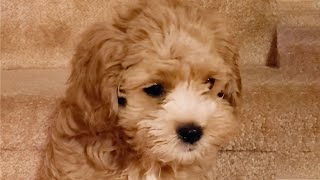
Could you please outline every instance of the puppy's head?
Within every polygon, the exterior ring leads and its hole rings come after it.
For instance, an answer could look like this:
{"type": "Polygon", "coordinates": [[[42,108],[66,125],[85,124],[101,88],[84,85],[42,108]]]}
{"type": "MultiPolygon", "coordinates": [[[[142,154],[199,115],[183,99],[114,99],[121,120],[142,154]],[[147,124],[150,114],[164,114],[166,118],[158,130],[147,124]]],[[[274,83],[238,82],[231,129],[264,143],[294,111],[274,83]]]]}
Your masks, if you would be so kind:
{"type": "Polygon", "coordinates": [[[72,104],[76,112],[74,116],[79,119],[79,124],[93,132],[111,131],[121,129],[125,135],[125,140],[135,151],[148,158],[164,162],[191,163],[197,160],[203,160],[213,155],[218,146],[225,142],[237,128],[236,112],[241,86],[239,73],[237,65],[238,55],[230,37],[220,21],[216,18],[200,11],[180,6],[179,3],[173,2],[159,1],[158,4],[143,4],[121,16],[111,25],[97,25],[87,32],[79,46],[73,61],[73,68],[67,97],[72,104]]]}

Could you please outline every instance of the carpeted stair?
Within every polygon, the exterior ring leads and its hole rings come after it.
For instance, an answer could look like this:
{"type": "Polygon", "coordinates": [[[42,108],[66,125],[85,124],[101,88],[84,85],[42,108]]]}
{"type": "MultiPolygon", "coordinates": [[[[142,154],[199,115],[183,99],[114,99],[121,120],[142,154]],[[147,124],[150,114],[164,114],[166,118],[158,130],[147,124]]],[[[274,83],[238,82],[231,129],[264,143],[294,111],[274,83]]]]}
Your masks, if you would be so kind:
{"type": "MultiPolygon", "coordinates": [[[[244,44],[241,49],[243,62],[241,66],[244,90],[241,117],[243,122],[241,134],[220,151],[217,164],[218,172],[218,179],[264,180],[281,179],[320,179],[320,21],[320,0],[303,0],[253,1],[245,0],[238,3],[226,1],[194,1],[187,1],[208,8],[213,8],[225,12],[236,28],[235,34],[242,35],[239,39],[244,44]]],[[[67,0],[64,4],[59,1],[49,0],[44,0],[19,4],[17,0],[6,0],[1,3],[3,16],[1,26],[1,63],[2,67],[1,78],[1,103],[0,150],[1,157],[0,164],[0,179],[16,180],[41,179],[41,164],[46,137],[48,123],[47,119],[54,107],[57,99],[63,95],[69,71],[66,65],[70,58],[72,52],[71,48],[74,43],[71,37],[75,38],[77,25],[82,28],[91,22],[103,17],[91,14],[94,9],[99,7],[99,1],[77,3],[73,4],[67,0]],[[71,29],[69,37],[65,39],[67,43],[57,44],[53,46],[45,46],[35,42],[41,42],[37,34],[38,29],[34,27],[30,35],[24,34],[30,30],[30,23],[39,24],[47,28],[50,23],[49,18],[58,18],[57,22],[66,22],[71,29]],[[45,14],[42,18],[37,18],[35,12],[41,12],[45,14]],[[59,6],[66,11],[51,9],[59,6]],[[60,13],[65,13],[66,17],[56,17],[60,13]],[[23,17],[10,19],[9,15],[23,17]],[[78,7],[72,11],[67,11],[67,7],[73,8],[78,7]],[[25,19],[30,20],[15,27],[25,19]],[[73,22],[74,18],[78,18],[78,22],[73,22]],[[90,17],[85,21],[85,14],[90,17]],[[40,8],[48,7],[52,7],[45,10],[40,8]],[[16,6],[18,10],[12,9],[16,6]],[[13,29],[18,32],[13,33],[13,29]]],[[[107,9],[120,2],[116,0],[111,0],[101,4],[107,9]]],[[[49,30],[46,37],[55,37],[49,30]]],[[[46,39],[47,43],[57,41],[46,39]]],[[[62,27],[60,34],[66,33],[62,27]]]]}

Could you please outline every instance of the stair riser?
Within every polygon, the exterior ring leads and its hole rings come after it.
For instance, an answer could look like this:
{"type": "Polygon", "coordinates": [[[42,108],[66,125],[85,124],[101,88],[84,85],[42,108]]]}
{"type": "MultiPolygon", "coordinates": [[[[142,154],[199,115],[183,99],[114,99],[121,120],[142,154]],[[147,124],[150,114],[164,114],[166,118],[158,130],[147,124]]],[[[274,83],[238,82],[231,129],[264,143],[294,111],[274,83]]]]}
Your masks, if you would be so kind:
{"type": "MultiPolygon", "coordinates": [[[[320,102],[320,97],[317,92],[320,92],[320,86],[309,86],[305,87],[301,86],[292,87],[262,86],[255,89],[244,89],[243,101],[240,118],[244,123],[241,134],[236,141],[225,147],[225,149],[232,150],[247,150],[276,151],[285,153],[307,151],[314,151],[316,140],[316,136],[320,134],[319,129],[317,129],[318,118],[320,114],[319,108],[316,102],[320,102]]],[[[2,139],[2,147],[8,149],[29,149],[31,150],[43,148],[46,132],[48,125],[48,117],[53,110],[55,105],[56,98],[44,98],[33,96],[27,96],[20,95],[11,97],[2,97],[2,124],[1,129],[5,135],[2,139]]]]}

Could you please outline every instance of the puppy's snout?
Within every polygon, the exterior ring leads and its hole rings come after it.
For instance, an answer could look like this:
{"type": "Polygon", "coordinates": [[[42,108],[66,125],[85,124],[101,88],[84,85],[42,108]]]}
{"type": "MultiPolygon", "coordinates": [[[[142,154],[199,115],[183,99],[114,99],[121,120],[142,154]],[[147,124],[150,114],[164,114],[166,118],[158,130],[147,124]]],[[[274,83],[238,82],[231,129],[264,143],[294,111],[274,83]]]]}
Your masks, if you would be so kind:
{"type": "Polygon", "coordinates": [[[203,135],[203,131],[201,127],[197,125],[193,124],[187,124],[182,126],[178,128],[177,127],[177,132],[178,136],[182,141],[186,143],[193,144],[201,139],[202,135],[203,135]]]}

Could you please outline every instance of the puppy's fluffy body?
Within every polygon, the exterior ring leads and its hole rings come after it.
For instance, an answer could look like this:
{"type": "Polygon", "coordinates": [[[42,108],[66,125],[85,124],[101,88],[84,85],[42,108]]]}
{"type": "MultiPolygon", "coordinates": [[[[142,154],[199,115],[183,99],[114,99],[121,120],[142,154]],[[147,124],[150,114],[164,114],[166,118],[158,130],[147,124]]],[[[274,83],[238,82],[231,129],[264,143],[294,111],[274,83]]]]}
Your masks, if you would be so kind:
{"type": "Polygon", "coordinates": [[[85,32],[72,61],[72,70],[66,95],[59,104],[50,129],[50,139],[47,150],[45,162],[48,179],[128,179],[132,180],[181,179],[214,179],[214,162],[218,148],[222,143],[226,142],[236,132],[238,123],[236,110],[238,106],[241,84],[237,63],[238,57],[237,49],[222,22],[217,16],[207,12],[183,6],[176,1],[142,1],[125,12],[118,15],[114,22],[96,24],[85,32]],[[177,128],[188,123],[196,124],[203,129],[203,134],[200,140],[193,144],[183,142],[177,133],[177,128]],[[144,89],[155,84],[162,84],[163,91],[158,98],[146,93],[144,89]],[[119,104],[118,100],[121,96],[124,101],[119,104]],[[219,92],[225,94],[217,96],[219,92]]]}

